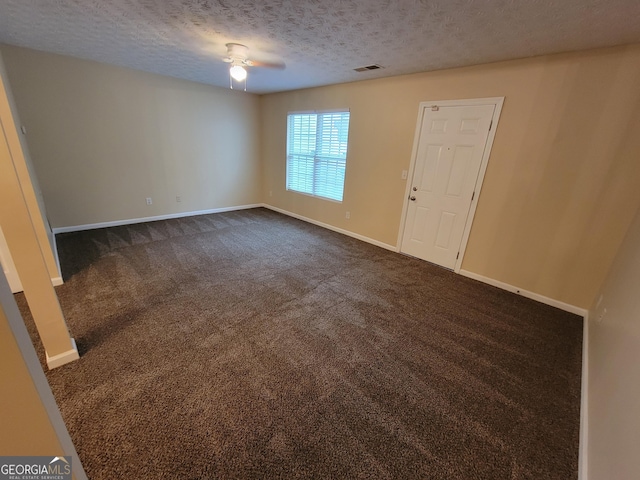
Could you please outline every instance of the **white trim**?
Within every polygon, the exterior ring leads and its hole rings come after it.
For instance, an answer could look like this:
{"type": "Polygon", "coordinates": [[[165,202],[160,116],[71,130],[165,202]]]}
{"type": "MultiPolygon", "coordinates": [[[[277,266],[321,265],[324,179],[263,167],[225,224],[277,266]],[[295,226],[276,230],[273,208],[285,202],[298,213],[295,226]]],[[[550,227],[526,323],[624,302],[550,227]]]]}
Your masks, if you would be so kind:
{"type": "Polygon", "coordinates": [[[426,101],[419,104],[418,114],[410,163],[408,180],[406,186],[396,251],[401,251],[404,232],[412,179],[414,174],[416,159],[422,127],[422,120],[426,109],[436,105],[443,107],[490,105],[495,106],[492,118],[492,126],[488,133],[480,168],[474,189],[475,194],[470,206],[461,241],[459,254],[454,267],[455,273],[460,273],[461,266],[463,261],[481,190],[496,132],[505,96],[471,99],[426,101]]]}
{"type": "MultiPolygon", "coordinates": [[[[475,194],[470,207],[461,242],[459,254],[454,269],[456,273],[460,272],[468,241],[482,187],[490,156],[502,108],[504,101],[504,97],[497,97],[495,98],[474,100],[471,105],[481,104],[485,101],[491,101],[495,106],[494,112],[492,118],[492,126],[489,131],[481,164],[480,169],[474,190],[475,194]]],[[[465,106],[467,101],[461,101],[465,106]]]]}
{"type": "Polygon", "coordinates": [[[397,252],[401,252],[408,208],[408,203],[411,192],[411,186],[414,174],[416,160],[422,124],[424,102],[419,104],[418,113],[414,135],[414,139],[406,184],[402,210],[397,242],[397,252]]]}
{"type": "Polygon", "coordinates": [[[59,227],[53,228],[53,233],[56,234],[73,232],[110,227],[126,225],[162,220],[209,214],[248,209],[261,207],[262,204],[245,205],[219,208],[196,211],[184,212],[147,217],[128,219],[97,223],[63,227],[59,227]]]}
{"type": "Polygon", "coordinates": [[[267,204],[262,204],[263,207],[277,212],[327,229],[374,245],[392,251],[397,251],[396,246],[390,245],[368,237],[343,229],[296,214],[267,204]]]}
{"type": "Polygon", "coordinates": [[[287,112],[287,116],[292,115],[305,115],[316,114],[335,113],[339,113],[346,112],[350,113],[350,108],[347,107],[343,108],[328,109],[314,110],[292,111],[287,112]]]}
{"type": "MultiPolygon", "coordinates": [[[[58,439],[65,455],[72,456],[73,477],[77,480],[86,480],[87,478],[82,465],[61,415],[32,343],[12,294],[11,293],[5,277],[0,270],[0,304],[6,315],[8,323],[29,373],[31,379],[58,439]]],[[[2,66],[0,57],[0,68],[2,66]]]]}
{"type": "Polygon", "coordinates": [[[23,291],[23,287],[13,259],[1,227],[0,228],[0,271],[3,271],[9,283],[12,293],[18,293],[23,291]]]}
{"type": "Polygon", "coordinates": [[[45,351],[46,357],[46,362],[49,369],[53,369],[61,366],[76,360],[80,358],[75,341],[72,337],[71,339],[72,349],[62,353],[55,355],[51,357],[45,351]]]}
{"type": "Polygon", "coordinates": [[[587,315],[587,310],[579,307],[544,296],[506,283],[465,270],[461,269],[459,274],[502,289],[514,293],[518,294],[556,308],[584,317],[587,315]]]}
{"type": "Polygon", "coordinates": [[[523,296],[560,309],[583,317],[583,334],[581,386],[580,426],[579,441],[578,480],[588,480],[588,389],[589,367],[589,325],[588,318],[589,314],[588,310],[572,305],[538,294],[495,280],[464,270],[460,270],[459,274],[482,282],[523,296]]]}
{"type": "MultiPolygon", "coordinates": [[[[588,310],[563,302],[496,280],[466,270],[460,269],[459,274],[499,288],[540,302],[583,317],[587,316],[588,310]]],[[[262,204],[263,207],[294,218],[340,233],[394,252],[398,252],[398,246],[394,246],[353,232],[311,219],[268,204],[262,204]]]]}
{"type": "Polygon", "coordinates": [[[584,315],[583,330],[582,365],[581,392],[580,425],[579,450],[578,477],[579,480],[588,480],[588,403],[589,357],[589,314],[584,315]]]}
{"type": "Polygon", "coordinates": [[[55,232],[51,228],[50,224],[48,223],[49,228],[51,231],[52,243],[52,247],[54,258],[56,263],[57,271],[60,277],[53,277],[52,282],[54,286],[62,285],[64,283],[62,277],[62,272],[58,253],[57,248],[57,244],[55,232]],[[59,279],[60,283],[55,283],[59,279]]]}

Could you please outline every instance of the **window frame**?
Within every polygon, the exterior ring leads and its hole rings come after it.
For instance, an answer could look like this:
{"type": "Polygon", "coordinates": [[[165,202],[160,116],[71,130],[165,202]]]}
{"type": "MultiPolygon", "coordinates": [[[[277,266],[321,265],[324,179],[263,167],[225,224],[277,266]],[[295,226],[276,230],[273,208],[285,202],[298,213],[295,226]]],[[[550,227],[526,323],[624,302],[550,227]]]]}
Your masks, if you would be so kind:
{"type": "MultiPolygon", "coordinates": [[[[343,203],[344,199],[344,188],[346,184],[347,170],[347,164],[349,148],[349,132],[351,125],[351,112],[349,108],[338,108],[340,109],[293,111],[287,113],[286,130],[286,162],[285,185],[286,191],[304,195],[320,199],[338,203],[343,203]],[[291,117],[307,115],[312,115],[316,117],[314,126],[315,136],[315,140],[314,147],[318,145],[318,141],[322,138],[322,130],[321,126],[322,116],[332,114],[348,114],[347,133],[347,139],[344,146],[344,158],[336,156],[318,154],[318,148],[313,149],[313,154],[301,152],[291,152],[291,140],[292,132],[290,131],[291,117]],[[325,182],[318,185],[317,181],[319,174],[318,172],[319,168],[324,166],[327,170],[331,168],[331,162],[342,162],[344,166],[343,171],[338,174],[342,176],[342,183],[340,186],[340,191],[341,195],[340,199],[316,193],[319,189],[320,191],[324,185],[329,190],[337,184],[325,182]],[[291,187],[292,182],[290,178],[291,169],[294,156],[310,156],[312,173],[311,174],[311,189],[304,190],[291,187]]],[[[337,142],[338,151],[342,148],[342,142],[337,142]]],[[[330,142],[326,147],[332,145],[330,142]]]]}

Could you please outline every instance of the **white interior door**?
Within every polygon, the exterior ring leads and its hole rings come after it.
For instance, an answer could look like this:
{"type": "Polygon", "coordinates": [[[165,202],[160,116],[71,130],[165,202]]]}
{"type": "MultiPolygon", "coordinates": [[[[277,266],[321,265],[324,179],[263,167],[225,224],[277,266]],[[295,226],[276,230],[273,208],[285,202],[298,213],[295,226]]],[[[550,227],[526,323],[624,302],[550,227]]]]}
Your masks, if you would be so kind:
{"type": "Polygon", "coordinates": [[[422,116],[406,213],[401,248],[402,252],[451,269],[455,267],[474,195],[474,191],[482,163],[496,104],[424,107],[422,116]]]}
{"type": "Polygon", "coordinates": [[[0,263],[10,286],[12,293],[17,293],[23,291],[22,285],[9,250],[1,226],[0,229],[0,263]]]}

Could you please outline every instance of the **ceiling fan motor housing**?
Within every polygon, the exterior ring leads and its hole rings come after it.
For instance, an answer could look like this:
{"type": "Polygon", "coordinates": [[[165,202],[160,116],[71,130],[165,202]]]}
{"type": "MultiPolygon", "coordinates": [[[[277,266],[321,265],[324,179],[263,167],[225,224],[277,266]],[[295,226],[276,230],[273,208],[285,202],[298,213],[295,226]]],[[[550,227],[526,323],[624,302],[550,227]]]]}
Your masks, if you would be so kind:
{"type": "Polygon", "coordinates": [[[227,57],[226,61],[235,65],[247,65],[248,51],[249,50],[247,46],[235,43],[226,43],[227,49],[227,57]]]}

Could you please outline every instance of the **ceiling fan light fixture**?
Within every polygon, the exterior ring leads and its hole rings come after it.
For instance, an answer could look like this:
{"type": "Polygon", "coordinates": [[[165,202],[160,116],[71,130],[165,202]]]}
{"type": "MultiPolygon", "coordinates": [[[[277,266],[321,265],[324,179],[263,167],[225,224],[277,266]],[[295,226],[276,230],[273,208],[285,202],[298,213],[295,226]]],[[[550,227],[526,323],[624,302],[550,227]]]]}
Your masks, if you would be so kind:
{"type": "Polygon", "coordinates": [[[230,74],[233,79],[237,81],[244,81],[247,77],[247,71],[240,65],[232,65],[230,68],[230,74]]]}

